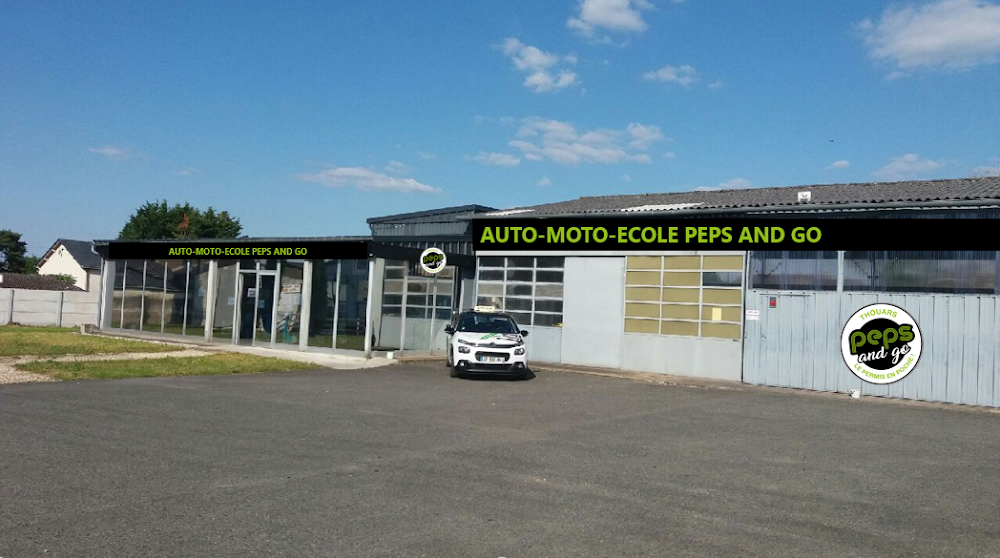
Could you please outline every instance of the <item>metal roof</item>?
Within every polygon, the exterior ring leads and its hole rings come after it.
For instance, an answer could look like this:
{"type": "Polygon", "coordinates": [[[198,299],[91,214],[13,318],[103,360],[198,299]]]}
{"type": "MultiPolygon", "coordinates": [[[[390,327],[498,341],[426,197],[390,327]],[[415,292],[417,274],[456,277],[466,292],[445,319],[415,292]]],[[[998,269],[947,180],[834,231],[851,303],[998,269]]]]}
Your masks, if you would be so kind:
{"type": "Polygon", "coordinates": [[[953,201],[958,205],[967,205],[971,202],[981,201],[983,205],[1000,205],[1000,177],[938,180],[837,184],[660,193],[583,197],[574,200],[531,206],[520,207],[476,216],[490,218],[515,217],[522,218],[562,216],[603,215],[629,216],[683,212],[689,214],[724,212],[786,211],[803,212],[869,207],[876,208],[887,204],[910,203],[917,207],[953,201]],[[810,192],[812,198],[807,202],[798,202],[798,192],[810,192]]]}
{"type": "Polygon", "coordinates": [[[495,208],[474,204],[468,205],[456,206],[423,211],[391,215],[387,216],[375,217],[367,219],[367,223],[371,224],[388,222],[399,223],[411,221],[427,221],[429,217],[431,221],[463,220],[471,214],[496,211],[495,208]]]}

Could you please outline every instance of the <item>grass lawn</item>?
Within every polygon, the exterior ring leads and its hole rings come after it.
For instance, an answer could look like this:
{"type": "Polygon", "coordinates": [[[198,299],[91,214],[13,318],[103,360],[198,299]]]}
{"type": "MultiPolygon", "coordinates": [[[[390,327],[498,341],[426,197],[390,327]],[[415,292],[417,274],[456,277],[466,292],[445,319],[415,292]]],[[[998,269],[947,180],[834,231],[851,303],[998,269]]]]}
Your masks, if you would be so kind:
{"type": "Polygon", "coordinates": [[[167,352],[180,350],[180,347],[129,340],[107,338],[96,336],[86,336],[75,333],[75,329],[49,327],[9,326],[0,326],[0,357],[37,355],[38,356],[53,356],[75,354],[152,352],[167,352]]]}
{"type": "Polygon", "coordinates": [[[37,361],[16,366],[22,370],[44,375],[61,380],[87,380],[174,376],[239,374],[310,369],[314,370],[322,367],[315,364],[258,356],[226,353],[197,357],[164,358],[148,360],[67,362],[37,361]]]}

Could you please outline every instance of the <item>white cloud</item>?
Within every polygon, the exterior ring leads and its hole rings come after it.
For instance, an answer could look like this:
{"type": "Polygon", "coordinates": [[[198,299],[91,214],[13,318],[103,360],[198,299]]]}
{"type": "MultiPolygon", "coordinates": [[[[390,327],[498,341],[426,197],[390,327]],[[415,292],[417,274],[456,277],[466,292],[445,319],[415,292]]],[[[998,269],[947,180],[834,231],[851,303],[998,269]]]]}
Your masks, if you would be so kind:
{"type": "Polygon", "coordinates": [[[672,160],[676,159],[676,155],[675,152],[671,151],[663,154],[663,158],[665,159],[672,160]]]}
{"type": "Polygon", "coordinates": [[[425,160],[432,160],[436,158],[436,155],[426,152],[418,152],[418,155],[420,159],[425,160]]]}
{"type": "Polygon", "coordinates": [[[716,80],[708,85],[709,90],[710,89],[718,89],[724,86],[724,82],[721,80],[716,80]]]}
{"type": "Polygon", "coordinates": [[[633,148],[641,150],[647,150],[650,144],[661,141],[665,139],[659,127],[657,126],[645,126],[635,123],[631,123],[627,126],[626,130],[632,139],[628,144],[633,148]]]}
{"type": "Polygon", "coordinates": [[[543,51],[536,47],[527,45],[515,38],[506,38],[502,46],[503,53],[512,60],[516,69],[528,74],[524,82],[525,86],[537,93],[548,92],[569,87],[577,82],[577,74],[563,67],[576,64],[576,57],[572,55],[563,57],[543,51]]]}
{"type": "Polygon", "coordinates": [[[994,158],[991,164],[977,167],[972,170],[969,176],[976,177],[1000,177],[1000,158],[994,158]]]}
{"type": "Polygon", "coordinates": [[[736,178],[723,182],[714,187],[699,187],[694,190],[698,191],[712,191],[725,190],[748,189],[754,187],[751,181],[741,178],[736,178]]]}
{"type": "Polygon", "coordinates": [[[666,83],[676,83],[686,87],[700,80],[700,77],[696,69],[688,64],[685,64],[678,67],[668,65],[654,71],[649,71],[643,75],[643,79],[647,81],[656,81],[666,83]]]}
{"type": "Polygon", "coordinates": [[[840,169],[847,168],[851,165],[850,161],[846,160],[837,160],[827,166],[827,169],[840,169]]]}
{"type": "Polygon", "coordinates": [[[858,26],[873,59],[890,63],[895,67],[889,77],[893,79],[904,76],[906,71],[920,68],[960,70],[997,62],[1000,51],[1000,4],[982,0],[937,0],[929,3],[888,6],[877,21],[864,20],[858,26]]]}
{"type": "Polygon", "coordinates": [[[922,177],[945,166],[945,162],[924,159],[915,154],[905,154],[891,160],[888,164],[874,172],[873,176],[885,180],[902,180],[922,177]]]}
{"type": "Polygon", "coordinates": [[[653,8],[648,0],[581,0],[578,7],[578,16],[570,18],[567,22],[568,27],[587,37],[594,37],[596,29],[604,29],[616,32],[641,33],[647,29],[647,25],[644,20],[641,12],[653,8]]]}
{"type": "Polygon", "coordinates": [[[387,191],[409,193],[418,193],[439,194],[442,190],[419,182],[411,178],[405,178],[389,176],[370,169],[359,167],[338,167],[324,170],[317,173],[298,175],[299,179],[308,182],[316,183],[335,188],[351,186],[363,191],[387,191]]]}
{"type": "Polygon", "coordinates": [[[632,177],[628,174],[623,174],[621,178],[622,178],[623,181],[628,182],[632,182],[632,177]]]}
{"type": "Polygon", "coordinates": [[[384,171],[389,173],[396,174],[407,174],[412,172],[412,169],[403,163],[398,161],[392,160],[384,167],[384,171]]]}
{"type": "Polygon", "coordinates": [[[520,164],[520,158],[504,153],[488,153],[480,151],[476,156],[466,156],[466,160],[472,161],[487,166],[515,166],[520,164]]]}
{"type": "Polygon", "coordinates": [[[547,177],[543,177],[538,183],[538,186],[542,187],[547,186],[551,184],[551,180],[546,176],[547,177]]]}
{"type": "Polygon", "coordinates": [[[632,123],[623,130],[599,129],[582,132],[578,132],[574,126],[566,122],[533,118],[524,119],[517,135],[518,139],[510,141],[508,145],[521,151],[525,159],[536,161],[547,159],[562,165],[576,165],[580,163],[594,163],[613,164],[627,161],[643,163],[649,163],[651,159],[644,151],[653,143],[664,141],[662,133],[658,127],[632,123]]]}
{"type": "Polygon", "coordinates": [[[178,176],[187,177],[191,176],[198,170],[192,167],[185,167],[176,173],[178,176]]]}
{"type": "Polygon", "coordinates": [[[89,152],[103,156],[110,159],[120,160],[129,158],[132,155],[126,149],[114,146],[102,146],[100,147],[94,147],[88,148],[89,152]]]}

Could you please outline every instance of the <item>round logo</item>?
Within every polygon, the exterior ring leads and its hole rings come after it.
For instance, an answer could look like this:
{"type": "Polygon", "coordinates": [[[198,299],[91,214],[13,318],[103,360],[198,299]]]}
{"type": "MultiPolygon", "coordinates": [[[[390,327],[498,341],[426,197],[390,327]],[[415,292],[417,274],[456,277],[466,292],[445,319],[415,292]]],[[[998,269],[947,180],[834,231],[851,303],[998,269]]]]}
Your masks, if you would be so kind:
{"type": "Polygon", "coordinates": [[[447,262],[446,257],[443,251],[437,248],[432,247],[427,249],[422,253],[420,263],[423,270],[429,273],[434,274],[438,273],[444,269],[447,262]]]}
{"type": "Polygon", "coordinates": [[[892,304],[879,303],[862,308],[851,316],[844,328],[841,346],[844,359],[854,375],[866,382],[881,385],[894,383],[906,377],[916,366],[922,353],[922,337],[917,323],[905,310],[892,304]]]}

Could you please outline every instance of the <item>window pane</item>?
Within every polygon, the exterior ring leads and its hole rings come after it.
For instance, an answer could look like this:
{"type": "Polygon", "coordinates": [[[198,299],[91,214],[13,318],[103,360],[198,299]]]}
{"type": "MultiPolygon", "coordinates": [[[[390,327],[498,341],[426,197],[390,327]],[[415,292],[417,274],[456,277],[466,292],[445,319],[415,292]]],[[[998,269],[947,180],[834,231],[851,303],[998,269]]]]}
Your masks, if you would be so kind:
{"type": "Polygon", "coordinates": [[[533,278],[533,272],[530,270],[508,270],[506,275],[507,281],[526,282],[532,282],[533,278]]]}
{"type": "Polygon", "coordinates": [[[729,286],[736,287],[741,285],[741,272],[703,272],[703,286],[729,286]]]}
{"type": "Polygon", "coordinates": [[[625,321],[625,332],[630,333],[645,333],[658,334],[660,331],[659,320],[649,320],[627,319],[625,321]]]}
{"type": "Polygon", "coordinates": [[[449,321],[452,316],[452,312],[450,308],[443,309],[439,308],[440,309],[434,310],[435,314],[434,316],[436,320],[449,321]]]}
{"type": "Polygon", "coordinates": [[[406,318],[427,318],[427,309],[420,307],[410,307],[408,306],[406,310],[406,318]]]}
{"type": "Polygon", "coordinates": [[[394,281],[386,280],[384,283],[384,287],[383,289],[385,293],[402,294],[403,290],[403,281],[394,281]]]}
{"type": "Polygon", "coordinates": [[[480,267],[491,267],[504,268],[504,257],[479,257],[479,263],[480,267]]]}
{"type": "Polygon", "coordinates": [[[277,336],[275,340],[279,343],[298,345],[299,335],[301,326],[302,293],[304,260],[284,260],[281,267],[280,286],[276,319],[277,336]]]}
{"type": "Polygon", "coordinates": [[[499,310],[503,310],[503,299],[500,297],[485,297],[481,296],[477,298],[477,306],[490,306],[494,307],[499,310]]]}
{"type": "Polygon", "coordinates": [[[531,325],[530,317],[531,315],[527,313],[518,313],[512,312],[508,313],[515,322],[517,326],[522,327],[531,325]]]}
{"type": "Polygon", "coordinates": [[[555,285],[537,284],[535,287],[535,296],[538,297],[559,298],[563,298],[563,285],[559,284],[555,285]]]}
{"type": "Polygon", "coordinates": [[[205,260],[192,260],[190,264],[190,278],[188,285],[186,300],[187,312],[185,335],[203,337],[205,333],[205,312],[207,300],[209,262],[205,260]]]}
{"type": "Polygon", "coordinates": [[[438,295],[435,299],[435,306],[439,307],[450,308],[452,307],[452,295],[438,295]]]}
{"type": "Polygon", "coordinates": [[[422,295],[408,294],[406,302],[407,306],[427,306],[428,299],[427,295],[422,295]]]}
{"type": "Polygon", "coordinates": [[[402,305],[402,301],[403,297],[401,294],[386,294],[383,298],[383,304],[388,305],[402,305]]]}
{"type": "Polygon", "coordinates": [[[166,289],[164,303],[164,333],[179,334],[183,333],[184,310],[187,274],[187,262],[183,260],[168,260],[165,281],[166,289]]]}
{"type": "Polygon", "coordinates": [[[534,268],[534,257],[507,257],[507,268],[534,268]]]}
{"type": "Polygon", "coordinates": [[[407,285],[407,289],[408,293],[424,293],[428,292],[428,283],[421,281],[410,281],[407,285]]]}
{"type": "Polygon", "coordinates": [[[845,252],[844,277],[844,291],[909,292],[932,292],[962,294],[995,294],[997,287],[997,251],[887,251],[855,252],[845,252]]]}
{"type": "Polygon", "coordinates": [[[563,309],[563,302],[554,300],[536,300],[534,304],[534,310],[537,312],[550,312],[561,313],[563,309]]]}
{"type": "Polygon", "coordinates": [[[504,277],[504,271],[500,270],[489,270],[481,269],[479,272],[479,279],[482,281],[503,281],[504,277]]]}
{"type": "Polygon", "coordinates": [[[341,275],[337,297],[339,301],[337,315],[336,349],[364,350],[367,315],[368,290],[369,280],[369,268],[367,260],[340,260],[341,275]]]}
{"type": "Polygon", "coordinates": [[[544,327],[561,327],[563,318],[561,314],[550,314],[536,313],[534,316],[534,325],[544,327]]]}
{"type": "Polygon", "coordinates": [[[315,260],[312,267],[312,288],[310,306],[309,338],[306,343],[310,346],[333,348],[333,340],[334,313],[336,305],[337,260],[315,260]]]}
{"type": "Polygon", "coordinates": [[[837,282],[837,251],[757,251],[752,254],[749,264],[751,288],[760,289],[791,290],[836,290],[837,282]]]}
{"type": "Polygon", "coordinates": [[[564,257],[537,257],[536,260],[536,267],[541,268],[564,268],[564,257]]]}
{"type": "Polygon", "coordinates": [[[382,311],[383,316],[390,317],[397,317],[401,316],[401,307],[395,306],[383,306],[382,311]]]}
{"type": "Polygon", "coordinates": [[[532,300],[529,298],[517,298],[507,297],[505,300],[505,310],[525,310],[530,311],[532,308],[532,300]]]}
{"type": "Polygon", "coordinates": [[[503,283],[482,283],[482,281],[479,285],[479,289],[478,291],[480,295],[503,295],[503,283]]]}
{"type": "Polygon", "coordinates": [[[509,284],[506,288],[506,293],[509,297],[510,295],[519,296],[532,296],[532,286],[529,284],[525,285],[513,284],[509,284]]]}
{"type": "Polygon", "coordinates": [[[399,269],[387,268],[385,271],[385,279],[402,279],[404,275],[404,269],[399,269]]]}
{"type": "Polygon", "coordinates": [[[563,283],[563,271],[536,271],[536,281],[546,283],[563,283]]]}

